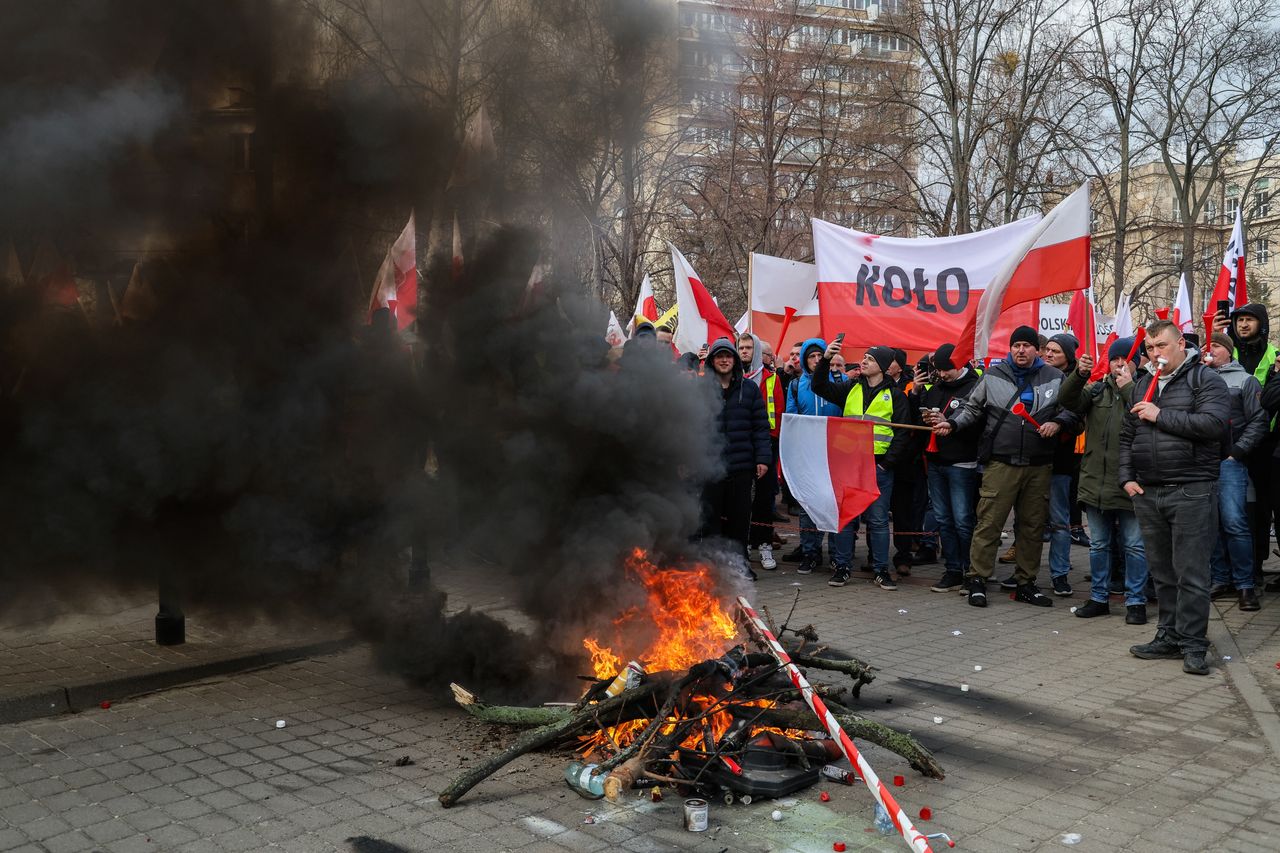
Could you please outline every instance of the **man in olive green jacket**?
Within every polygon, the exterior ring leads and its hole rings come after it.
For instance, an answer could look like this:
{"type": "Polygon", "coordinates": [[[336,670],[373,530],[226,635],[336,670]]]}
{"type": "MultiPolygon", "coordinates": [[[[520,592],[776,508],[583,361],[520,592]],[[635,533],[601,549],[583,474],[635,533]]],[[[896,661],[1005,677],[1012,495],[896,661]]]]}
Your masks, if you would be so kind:
{"type": "Polygon", "coordinates": [[[1080,470],[1079,499],[1085,507],[1089,527],[1091,584],[1090,601],[1076,610],[1076,616],[1087,618],[1109,614],[1108,602],[1113,532],[1118,533],[1125,556],[1126,592],[1126,624],[1146,624],[1146,587],[1148,571],[1141,534],[1131,501],[1118,478],[1120,433],[1125,415],[1133,405],[1133,381],[1135,366],[1127,360],[1135,339],[1123,338],[1112,343],[1108,351],[1108,372],[1100,381],[1088,383],[1094,359],[1085,354],[1063,381],[1060,392],[1060,405],[1085,419],[1085,450],[1080,470]]]}

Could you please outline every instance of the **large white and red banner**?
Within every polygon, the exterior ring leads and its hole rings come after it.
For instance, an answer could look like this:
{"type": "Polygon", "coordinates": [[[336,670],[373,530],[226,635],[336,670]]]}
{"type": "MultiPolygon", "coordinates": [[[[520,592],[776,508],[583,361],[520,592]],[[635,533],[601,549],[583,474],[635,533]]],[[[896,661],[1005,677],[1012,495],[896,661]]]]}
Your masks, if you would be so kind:
{"type": "Polygon", "coordinates": [[[873,421],[784,414],[780,436],[779,450],[781,466],[790,490],[818,529],[827,532],[837,532],[866,509],[879,495],[875,466],[873,421]]]}
{"type": "Polygon", "coordinates": [[[821,336],[821,320],[817,289],[817,265],[753,253],[751,257],[750,303],[750,327],[753,333],[771,344],[776,344],[786,321],[787,309],[793,309],[794,313],[787,329],[786,339],[782,344],[784,351],[789,344],[821,336]]]}
{"type": "Polygon", "coordinates": [[[994,347],[997,354],[1006,352],[1004,332],[997,325],[1006,318],[1008,310],[1022,304],[1038,304],[1040,299],[1059,293],[1084,289],[1090,286],[1090,220],[1089,187],[1086,183],[1057,205],[1005,253],[1005,259],[979,298],[977,308],[968,318],[957,340],[953,359],[959,362],[973,357],[986,358],[994,347]]]}
{"type": "MultiPolygon", "coordinates": [[[[815,219],[813,225],[822,336],[829,340],[838,332],[846,332],[845,347],[894,346],[913,352],[929,352],[945,342],[957,343],[965,323],[974,316],[979,298],[1007,260],[1012,249],[1026,240],[1039,224],[1039,216],[970,234],[935,238],[896,238],[865,233],[815,219]]],[[[1002,318],[998,332],[1007,329],[1006,335],[1019,325],[1037,326],[1037,302],[1017,307],[1002,318]]]]}

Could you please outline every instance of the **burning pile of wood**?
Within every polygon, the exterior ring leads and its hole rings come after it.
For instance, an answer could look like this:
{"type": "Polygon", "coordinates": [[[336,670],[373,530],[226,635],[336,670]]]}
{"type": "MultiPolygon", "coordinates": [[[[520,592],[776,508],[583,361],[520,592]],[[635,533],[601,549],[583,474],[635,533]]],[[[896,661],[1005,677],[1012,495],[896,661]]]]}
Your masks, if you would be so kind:
{"type": "MultiPolygon", "coordinates": [[[[683,793],[750,803],[752,799],[784,796],[816,782],[822,775],[851,783],[855,777],[838,746],[803,699],[763,637],[744,619],[743,628],[759,652],[735,642],[740,629],[715,598],[711,572],[659,568],[638,553],[629,567],[649,591],[649,610],[624,613],[615,623],[621,627],[634,619],[651,618],[658,626],[652,646],[628,664],[594,639],[585,640],[596,670],[589,687],[575,705],[535,708],[490,706],[462,687],[453,684],[454,697],[468,713],[487,722],[530,728],[509,747],[456,779],[438,798],[445,807],[454,805],[468,790],[518,756],[542,747],[574,744],[584,757],[567,778],[583,796],[616,798],[633,787],[673,786],[683,793]]],[[[871,665],[821,645],[813,626],[779,631],[769,622],[775,636],[790,633],[797,639],[790,659],[800,667],[842,674],[852,679],[852,687],[818,684],[814,686],[847,734],[900,754],[920,773],[940,780],[944,773],[930,752],[910,736],[857,714],[841,701],[875,679],[871,665]]]]}

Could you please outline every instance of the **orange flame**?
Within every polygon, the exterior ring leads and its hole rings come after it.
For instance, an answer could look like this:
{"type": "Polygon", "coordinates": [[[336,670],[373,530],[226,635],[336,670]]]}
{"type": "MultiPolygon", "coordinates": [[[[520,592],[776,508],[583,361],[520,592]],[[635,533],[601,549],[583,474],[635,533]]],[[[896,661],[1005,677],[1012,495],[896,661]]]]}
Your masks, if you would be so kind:
{"type": "MultiPolygon", "coordinates": [[[[630,657],[641,662],[649,672],[685,669],[704,660],[720,657],[738,636],[737,626],[716,595],[714,577],[710,566],[698,564],[688,569],[660,567],[650,560],[643,550],[637,549],[627,561],[626,575],[641,582],[647,593],[646,607],[632,607],[613,620],[616,631],[614,647],[621,646],[623,634],[634,636],[643,632],[652,633],[653,639],[643,651],[630,657]]],[[[593,637],[582,641],[590,656],[594,674],[598,679],[612,678],[624,668],[626,659],[593,637]]],[[[626,746],[648,723],[640,720],[622,724],[584,738],[584,752],[608,745],[615,747],[626,746]]],[[[727,730],[733,719],[727,712],[719,711],[709,716],[707,722],[716,740],[727,730]]],[[[693,700],[707,708],[717,701],[713,696],[696,696],[693,700]]],[[[686,745],[693,745],[702,740],[702,730],[696,729],[686,740],[686,745]]],[[[670,731],[670,723],[663,730],[670,731]]]]}

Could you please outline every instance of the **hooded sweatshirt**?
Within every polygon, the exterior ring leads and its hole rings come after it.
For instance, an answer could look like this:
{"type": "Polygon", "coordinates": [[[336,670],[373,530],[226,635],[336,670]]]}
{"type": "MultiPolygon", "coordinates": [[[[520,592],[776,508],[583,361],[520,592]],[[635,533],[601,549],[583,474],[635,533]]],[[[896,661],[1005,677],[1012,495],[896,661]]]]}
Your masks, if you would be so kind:
{"type": "Polygon", "coordinates": [[[842,417],[842,408],[818,395],[812,389],[812,373],[807,366],[807,357],[812,351],[825,352],[827,345],[822,338],[810,338],[803,343],[801,353],[801,364],[803,373],[787,387],[786,413],[835,417],[842,417]]]}
{"type": "Polygon", "coordinates": [[[721,405],[718,421],[720,434],[724,442],[722,453],[727,475],[754,470],[756,465],[771,465],[773,456],[766,408],[758,386],[743,376],[743,367],[736,348],[728,338],[721,337],[714,342],[708,352],[705,380],[719,397],[721,405]],[[721,386],[720,378],[712,366],[715,356],[724,350],[733,354],[733,370],[731,380],[727,388],[721,386]]]}
{"type": "MultiPolygon", "coordinates": [[[[917,387],[913,390],[912,397],[918,407],[940,410],[945,418],[956,412],[978,383],[979,377],[972,369],[964,368],[962,374],[954,381],[940,380],[926,388],[917,387]]],[[[937,437],[937,452],[925,454],[931,463],[975,467],[978,455],[978,445],[981,432],[980,425],[976,424],[969,428],[955,431],[950,435],[937,437]]]]}
{"type": "Polygon", "coordinates": [[[1235,343],[1234,357],[1244,369],[1262,383],[1266,383],[1266,373],[1276,358],[1276,349],[1269,344],[1269,319],[1266,307],[1259,303],[1249,303],[1231,313],[1228,333],[1235,343]],[[1235,318],[1241,315],[1252,316],[1259,321],[1260,327],[1257,335],[1249,339],[1243,339],[1235,333],[1235,318]],[[1258,368],[1262,367],[1261,376],[1258,368]]]}

